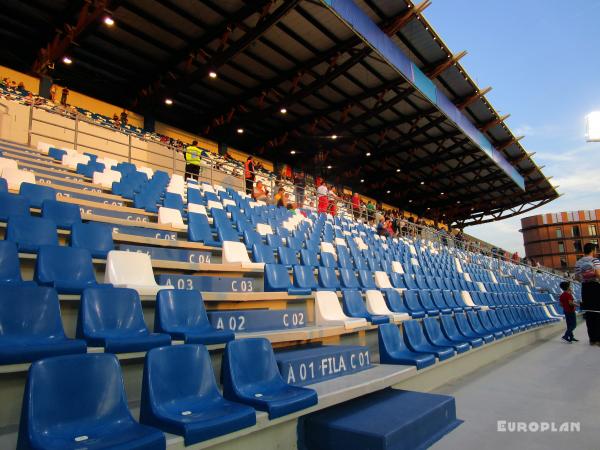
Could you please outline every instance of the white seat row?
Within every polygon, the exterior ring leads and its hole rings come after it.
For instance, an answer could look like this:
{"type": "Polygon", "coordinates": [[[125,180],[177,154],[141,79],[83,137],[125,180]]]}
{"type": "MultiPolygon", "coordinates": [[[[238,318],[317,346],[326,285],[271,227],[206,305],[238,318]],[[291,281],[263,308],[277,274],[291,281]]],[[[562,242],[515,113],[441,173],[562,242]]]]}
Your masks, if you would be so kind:
{"type": "Polygon", "coordinates": [[[104,282],[109,283],[117,287],[122,287],[136,290],[140,295],[151,296],[155,296],[159,290],[166,289],[173,289],[173,286],[163,286],[157,284],[154,275],[150,256],[144,253],[113,250],[108,253],[106,265],[104,282]]]}

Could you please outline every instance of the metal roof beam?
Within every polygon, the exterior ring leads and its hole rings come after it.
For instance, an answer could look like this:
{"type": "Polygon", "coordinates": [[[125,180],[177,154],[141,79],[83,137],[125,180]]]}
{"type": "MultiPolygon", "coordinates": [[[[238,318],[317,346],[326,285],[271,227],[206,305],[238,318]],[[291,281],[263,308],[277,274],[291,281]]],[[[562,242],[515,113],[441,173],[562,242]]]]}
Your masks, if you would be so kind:
{"type": "Polygon", "coordinates": [[[430,69],[426,69],[425,72],[429,78],[433,80],[443,73],[444,71],[453,66],[461,59],[467,55],[467,51],[462,51],[443,61],[438,64],[430,69]]]}
{"type": "Polygon", "coordinates": [[[475,102],[484,96],[492,90],[492,87],[488,87],[485,88],[476,92],[470,96],[462,100],[455,102],[456,106],[459,110],[463,110],[467,107],[475,102]]]}

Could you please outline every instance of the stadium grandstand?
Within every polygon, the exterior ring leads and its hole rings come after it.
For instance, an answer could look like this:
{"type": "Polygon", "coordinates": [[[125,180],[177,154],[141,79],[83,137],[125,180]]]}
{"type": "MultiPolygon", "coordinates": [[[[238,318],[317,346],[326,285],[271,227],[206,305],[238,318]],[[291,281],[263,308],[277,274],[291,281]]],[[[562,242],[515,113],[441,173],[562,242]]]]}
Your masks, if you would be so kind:
{"type": "MultiPolygon", "coordinates": [[[[469,414],[449,392],[452,382],[469,389],[468,377],[490,371],[499,385],[510,378],[502,370],[509,365],[523,377],[511,379],[526,391],[544,383],[545,370],[520,357],[559,335],[565,327],[559,299],[561,276],[548,269],[521,264],[490,244],[466,236],[458,229],[520,214],[554,200],[559,195],[489,102],[458,61],[466,52],[452,53],[422,15],[430,1],[295,0],[217,1],[152,0],[10,1],[1,9],[0,90],[0,395],[0,449],[100,449],[259,448],[338,449],[505,448],[497,438],[476,433],[482,405],[469,414]]],[[[483,392],[479,399],[495,408],[502,400],[483,392]]],[[[572,282],[574,295],[580,297],[581,284],[572,282]]]]}

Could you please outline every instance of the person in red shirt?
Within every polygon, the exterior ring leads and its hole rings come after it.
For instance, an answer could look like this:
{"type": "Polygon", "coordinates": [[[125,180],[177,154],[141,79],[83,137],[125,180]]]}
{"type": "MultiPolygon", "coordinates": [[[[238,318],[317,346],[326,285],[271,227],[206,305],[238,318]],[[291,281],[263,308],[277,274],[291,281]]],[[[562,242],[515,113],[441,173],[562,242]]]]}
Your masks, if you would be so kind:
{"type": "Polygon", "coordinates": [[[576,327],[576,303],[572,293],[570,281],[564,281],[559,284],[562,291],[563,291],[559,299],[565,315],[567,329],[565,333],[562,337],[562,339],[570,343],[579,341],[574,336],[573,331],[576,327]]]}

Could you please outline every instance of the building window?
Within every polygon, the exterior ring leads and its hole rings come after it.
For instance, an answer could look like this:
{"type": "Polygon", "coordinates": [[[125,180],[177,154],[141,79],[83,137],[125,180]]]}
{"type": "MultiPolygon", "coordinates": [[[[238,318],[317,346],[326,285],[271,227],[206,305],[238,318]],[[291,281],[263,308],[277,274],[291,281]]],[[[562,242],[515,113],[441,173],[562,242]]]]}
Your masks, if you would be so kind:
{"type": "Polygon", "coordinates": [[[568,266],[567,267],[567,262],[565,258],[560,258],[560,264],[561,268],[567,268],[568,266]]]}
{"type": "Polygon", "coordinates": [[[565,251],[564,242],[560,241],[558,243],[558,249],[559,253],[565,253],[565,251]]]}
{"type": "Polygon", "coordinates": [[[556,228],[556,236],[557,238],[561,238],[563,237],[562,233],[562,229],[560,228],[556,228]]]}
{"type": "Polygon", "coordinates": [[[596,236],[597,234],[597,230],[595,225],[588,225],[588,235],[591,236],[596,236]]]}
{"type": "Polygon", "coordinates": [[[579,237],[580,235],[580,231],[579,226],[572,226],[572,237],[579,237]]]}
{"type": "Polygon", "coordinates": [[[581,252],[583,251],[582,246],[582,241],[578,240],[574,241],[573,240],[573,245],[575,253],[576,252],[581,252]]]}

